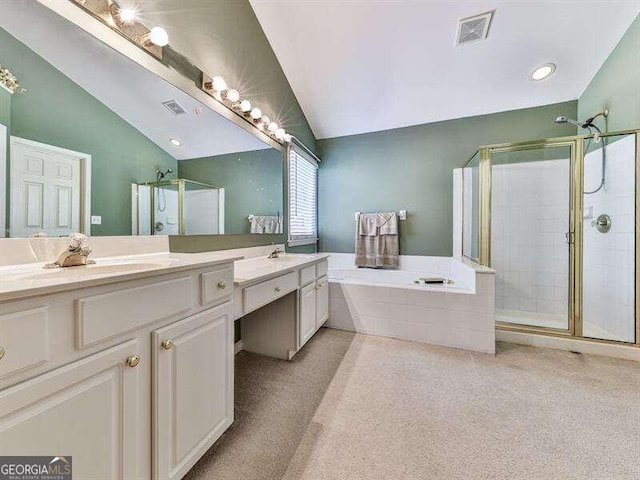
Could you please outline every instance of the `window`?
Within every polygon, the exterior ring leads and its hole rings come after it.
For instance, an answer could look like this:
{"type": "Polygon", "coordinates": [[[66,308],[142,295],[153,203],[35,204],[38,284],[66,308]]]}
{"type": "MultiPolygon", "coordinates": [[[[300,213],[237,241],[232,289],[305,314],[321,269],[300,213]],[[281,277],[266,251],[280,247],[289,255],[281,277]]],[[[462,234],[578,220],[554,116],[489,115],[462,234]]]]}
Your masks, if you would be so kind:
{"type": "Polygon", "coordinates": [[[317,239],[317,163],[315,159],[300,148],[290,145],[288,159],[288,244],[291,246],[315,244],[317,239]]]}

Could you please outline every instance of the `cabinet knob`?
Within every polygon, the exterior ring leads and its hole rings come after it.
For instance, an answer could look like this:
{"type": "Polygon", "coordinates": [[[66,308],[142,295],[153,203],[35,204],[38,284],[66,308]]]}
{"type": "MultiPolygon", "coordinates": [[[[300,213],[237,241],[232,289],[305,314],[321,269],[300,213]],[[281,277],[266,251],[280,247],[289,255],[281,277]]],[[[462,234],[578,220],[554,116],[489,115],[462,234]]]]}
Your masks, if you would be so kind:
{"type": "Polygon", "coordinates": [[[5,353],[5,349],[2,347],[0,347],[0,359],[2,359],[4,357],[5,353]]]}
{"type": "Polygon", "coordinates": [[[275,287],[275,292],[278,293],[282,290],[281,289],[280,287],[275,287]]]}
{"type": "Polygon", "coordinates": [[[170,350],[173,346],[174,345],[172,339],[165,339],[161,344],[162,347],[166,350],[170,350]]]}
{"type": "Polygon", "coordinates": [[[219,290],[220,288],[221,290],[226,288],[226,281],[222,280],[224,281],[220,281],[217,285],[219,290]]]}
{"type": "Polygon", "coordinates": [[[136,367],[139,364],[140,360],[140,356],[136,354],[137,355],[132,355],[128,357],[126,361],[128,366],[132,367],[136,367]]]}

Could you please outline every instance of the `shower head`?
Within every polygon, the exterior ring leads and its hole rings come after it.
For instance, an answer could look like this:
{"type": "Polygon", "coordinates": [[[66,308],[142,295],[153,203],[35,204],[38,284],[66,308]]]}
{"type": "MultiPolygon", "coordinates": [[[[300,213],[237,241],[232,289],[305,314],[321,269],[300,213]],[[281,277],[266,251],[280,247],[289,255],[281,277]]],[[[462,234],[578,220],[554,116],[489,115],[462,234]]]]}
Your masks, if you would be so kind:
{"type": "Polygon", "coordinates": [[[565,124],[569,123],[579,127],[583,128],[583,124],[575,120],[573,120],[563,116],[560,116],[555,119],[555,123],[558,124],[565,124]]]}
{"type": "Polygon", "coordinates": [[[159,181],[165,177],[167,175],[174,172],[173,171],[171,168],[169,168],[164,172],[158,168],[156,169],[157,181],[159,181]]]}

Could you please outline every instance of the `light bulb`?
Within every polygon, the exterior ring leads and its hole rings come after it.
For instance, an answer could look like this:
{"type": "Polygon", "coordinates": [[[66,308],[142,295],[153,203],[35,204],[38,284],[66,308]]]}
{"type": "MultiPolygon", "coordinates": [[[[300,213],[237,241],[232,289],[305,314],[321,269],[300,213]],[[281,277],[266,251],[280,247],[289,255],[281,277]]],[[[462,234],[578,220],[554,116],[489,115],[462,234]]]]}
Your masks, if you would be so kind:
{"type": "Polygon", "coordinates": [[[271,122],[268,127],[268,130],[271,132],[275,132],[278,128],[278,124],[275,122],[271,122]]]}
{"type": "Polygon", "coordinates": [[[255,120],[257,120],[261,118],[262,117],[262,113],[260,109],[256,107],[251,110],[251,117],[255,120]]]}
{"type": "Polygon", "coordinates": [[[170,142],[175,146],[180,146],[183,144],[178,139],[172,138],[171,137],[170,142]]]}
{"type": "Polygon", "coordinates": [[[153,27],[150,32],[149,38],[151,42],[157,46],[162,47],[166,46],[169,42],[169,38],[168,34],[164,28],[160,27],[153,27]]]}
{"type": "Polygon", "coordinates": [[[278,128],[275,132],[275,134],[276,138],[280,140],[284,139],[285,131],[283,128],[278,128]]]}
{"type": "Polygon", "coordinates": [[[259,130],[264,131],[264,124],[260,122],[259,122],[255,125],[259,130]]]}
{"type": "Polygon", "coordinates": [[[137,11],[133,8],[123,8],[118,11],[118,15],[121,21],[128,24],[133,23],[136,19],[137,15],[137,11]]]}
{"type": "Polygon", "coordinates": [[[240,102],[240,108],[243,113],[246,113],[250,111],[251,109],[251,103],[247,100],[242,100],[244,101],[240,102]]]}
{"type": "Polygon", "coordinates": [[[226,98],[231,102],[236,102],[239,100],[240,96],[238,91],[234,89],[233,89],[226,91],[226,98]]]}
{"type": "Polygon", "coordinates": [[[261,122],[265,125],[269,125],[271,122],[269,117],[265,115],[263,115],[261,119],[261,122]]]}
{"type": "Polygon", "coordinates": [[[227,86],[226,82],[223,78],[219,76],[215,76],[214,78],[213,76],[212,83],[213,89],[219,92],[227,89],[227,86]]]}
{"type": "Polygon", "coordinates": [[[288,143],[291,142],[292,138],[291,134],[285,133],[283,136],[284,141],[288,143]]]}

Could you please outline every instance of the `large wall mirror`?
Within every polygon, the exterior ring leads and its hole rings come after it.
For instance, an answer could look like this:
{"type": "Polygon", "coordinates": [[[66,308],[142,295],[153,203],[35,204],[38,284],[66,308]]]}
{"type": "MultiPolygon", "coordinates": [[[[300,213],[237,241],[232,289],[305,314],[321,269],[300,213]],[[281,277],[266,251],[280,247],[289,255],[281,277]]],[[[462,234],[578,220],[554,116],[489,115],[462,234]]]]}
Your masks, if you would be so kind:
{"type": "Polygon", "coordinates": [[[25,91],[13,93],[0,88],[0,164],[6,184],[2,197],[5,203],[4,237],[65,236],[74,231],[95,235],[203,234],[282,233],[283,201],[283,153],[150,71],[38,2],[5,2],[0,17],[0,64],[18,79],[25,91]]]}

